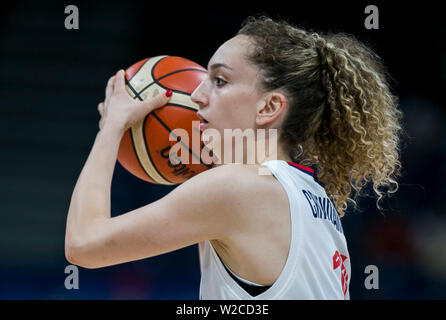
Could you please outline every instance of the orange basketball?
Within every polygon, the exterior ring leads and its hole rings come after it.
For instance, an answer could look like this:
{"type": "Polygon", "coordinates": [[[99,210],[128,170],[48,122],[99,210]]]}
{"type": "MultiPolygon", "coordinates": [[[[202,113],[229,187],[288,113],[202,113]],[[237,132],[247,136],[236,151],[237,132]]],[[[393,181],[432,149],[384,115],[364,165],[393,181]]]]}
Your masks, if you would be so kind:
{"type": "Polygon", "coordinates": [[[144,100],[149,97],[153,97],[170,88],[173,92],[172,97],[167,105],[153,111],[133,127],[126,131],[121,141],[118,153],[118,161],[125,169],[137,177],[152,183],[168,185],[180,184],[193,176],[210,168],[210,164],[206,163],[201,156],[201,152],[204,145],[201,139],[201,132],[192,130],[192,121],[200,121],[197,116],[198,106],[190,100],[190,95],[206,76],[207,70],[196,63],[185,58],[174,56],[157,56],[143,60],[134,64],[126,70],[126,88],[129,94],[135,99],[144,100]],[[188,161],[172,161],[169,157],[170,150],[177,143],[181,143],[182,151],[188,153],[188,161]],[[188,139],[184,139],[183,135],[179,136],[175,135],[176,129],[183,129],[188,135],[188,139]],[[199,143],[192,144],[192,138],[196,139],[198,134],[199,143]],[[169,136],[173,137],[174,141],[169,141],[169,136]]]}

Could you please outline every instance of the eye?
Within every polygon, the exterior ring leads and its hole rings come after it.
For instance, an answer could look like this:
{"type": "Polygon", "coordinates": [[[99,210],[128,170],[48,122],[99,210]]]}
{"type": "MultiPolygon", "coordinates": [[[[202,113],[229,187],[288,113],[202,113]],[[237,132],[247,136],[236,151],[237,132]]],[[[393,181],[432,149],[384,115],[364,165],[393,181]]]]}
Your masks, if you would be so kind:
{"type": "Polygon", "coordinates": [[[227,82],[221,78],[217,77],[214,77],[214,81],[217,87],[223,87],[227,82]]]}

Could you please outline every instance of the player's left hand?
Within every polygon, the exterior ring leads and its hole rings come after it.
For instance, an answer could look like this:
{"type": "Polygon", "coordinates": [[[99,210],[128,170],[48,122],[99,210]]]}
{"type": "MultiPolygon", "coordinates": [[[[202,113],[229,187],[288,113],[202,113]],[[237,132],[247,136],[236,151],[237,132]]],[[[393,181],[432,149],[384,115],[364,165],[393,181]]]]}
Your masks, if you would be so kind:
{"type": "Polygon", "coordinates": [[[99,123],[100,130],[106,126],[112,126],[120,130],[123,132],[135,124],[149,113],[156,109],[165,105],[170,99],[171,91],[161,92],[158,96],[142,101],[132,99],[125,88],[125,74],[124,70],[119,70],[116,74],[109,79],[107,85],[105,92],[105,101],[98,104],[98,110],[101,116],[99,123]]]}

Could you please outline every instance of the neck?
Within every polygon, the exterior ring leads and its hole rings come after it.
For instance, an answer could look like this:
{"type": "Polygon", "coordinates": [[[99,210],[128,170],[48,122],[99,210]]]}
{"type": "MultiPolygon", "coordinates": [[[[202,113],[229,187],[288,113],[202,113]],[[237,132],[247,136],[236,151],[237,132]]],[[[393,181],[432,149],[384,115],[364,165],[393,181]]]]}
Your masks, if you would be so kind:
{"type": "Polygon", "coordinates": [[[281,160],[289,162],[293,162],[289,154],[289,151],[285,149],[282,145],[278,144],[276,149],[272,152],[269,152],[264,156],[256,161],[256,164],[260,164],[266,161],[273,160],[281,160]]]}
{"type": "MultiPolygon", "coordinates": [[[[276,144],[272,146],[270,146],[267,140],[265,153],[260,152],[261,155],[256,155],[255,163],[251,163],[247,160],[246,149],[243,158],[243,163],[249,165],[259,165],[264,162],[272,160],[281,160],[289,162],[293,161],[289,153],[289,149],[280,144],[276,144]]],[[[214,167],[224,164],[234,163],[230,161],[226,161],[223,163],[216,163],[212,166],[214,167]]]]}

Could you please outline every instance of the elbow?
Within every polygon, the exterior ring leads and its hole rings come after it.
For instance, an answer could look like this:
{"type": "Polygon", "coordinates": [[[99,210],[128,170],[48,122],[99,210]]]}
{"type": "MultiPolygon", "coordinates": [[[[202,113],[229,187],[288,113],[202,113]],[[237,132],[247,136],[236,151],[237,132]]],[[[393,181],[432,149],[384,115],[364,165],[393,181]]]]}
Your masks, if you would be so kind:
{"type": "Polygon", "coordinates": [[[85,263],[84,265],[79,257],[77,249],[71,244],[67,244],[67,241],[65,244],[65,257],[68,262],[73,265],[84,267],[85,263]]]}
{"type": "Polygon", "coordinates": [[[71,241],[67,238],[65,241],[65,257],[67,261],[71,264],[88,269],[97,269],[103,266],[95,263],[88,253],[88,249],[85,245],[71,241]]]}
{"type": "Polygon", "coordinates": [[[65,257],[66,259],[70,264],[77,265],[77,261],[75,260],[73,252],[73,248],[72,246],[67,244],[67,240],[65,243],[65,257]]]}

